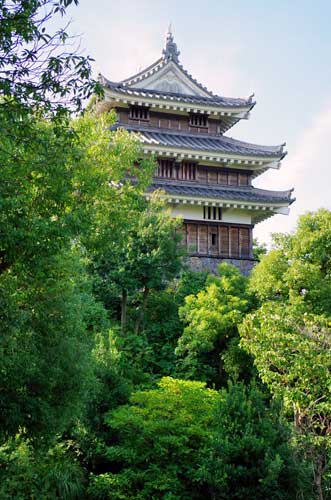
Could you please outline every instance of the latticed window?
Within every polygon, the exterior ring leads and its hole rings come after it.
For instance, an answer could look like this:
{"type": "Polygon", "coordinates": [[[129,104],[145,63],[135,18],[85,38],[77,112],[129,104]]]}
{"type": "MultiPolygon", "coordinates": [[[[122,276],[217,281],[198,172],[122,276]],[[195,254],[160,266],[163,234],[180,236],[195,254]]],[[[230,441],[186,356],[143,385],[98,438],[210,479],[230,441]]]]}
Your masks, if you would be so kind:
{"type": "Polygon", "coordinates": [[[192,162],[188,162],[184,161],[179,167],[178,173],[178,177],[179,179],[188,180],[196,180],[196,164],[192,162]]]}
{"type": "Polygon", "coordinates": [[[169,178],[173,178],[175,173],[174,160],[159,159],[158,162],[158,166],[156,174],[157,177],[169,178]]]}
{"type": "Polygon", "coordinates": [[[129,115],[130,119],[137,120],[141,120],[148,121],[149,119],[149,110],[147,107],[139,106],[131,106],[130,108],[129,115]]]}
{"type": "Polygon", "coordinates": [[[190,117],[189,121],[190,125],[196,127],[207,128],[208,126],[208,119],[207,115],[201,114],[191,114],[190,117]]]}
{"type": "Polygon", "coordinates": [[[222,211],[221,207],[217,207],[205,206],[203,208],[203,218],[207,220],[222,220],[222,211]]]}

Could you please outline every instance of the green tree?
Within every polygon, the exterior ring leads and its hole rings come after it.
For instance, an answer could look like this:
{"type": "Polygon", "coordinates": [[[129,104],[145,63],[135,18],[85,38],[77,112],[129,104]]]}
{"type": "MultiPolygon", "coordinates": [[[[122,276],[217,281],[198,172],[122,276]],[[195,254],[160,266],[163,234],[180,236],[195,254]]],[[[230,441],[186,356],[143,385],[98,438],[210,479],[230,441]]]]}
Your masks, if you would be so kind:
{"type": "Polygon", "coordinates": [[[132,187],[128,188],[126,182],[125,184],[117,189],[116,196],[119,202],[115,210],[110,214],[109,221],[105,226],[99,242],[99,249],[95,257],[95,267],[100,277],[100,295],[106,303],[108,296],[118,292],[121,296],[121,319],[122,331],[126,330],[127,316],[127,303],[129,295],[136,296],[141,293],[141,297],[134,327],[136,334],[140,330],[149,295],[152,290],[159,290],[165,287],[168,281],[180,272],[182,252],[179,244],[180,236],[176,231],[181,221],[172,218],[165,209],[164,204],[155,193],[148,202],[142,191],[132,187]]]}
{"type": "Polygon", "coordinates": [[[29,112],[33,107],[43,113],[56,112],[66,113],[69,109],[80,110],[84,101],[92,92],[101,92],[100,86],[91,77],[91,58],[80,55],[77,48],[73,47],[73,41],[67,32],[67,25],[56,30],[52,30],[50,21],[65,15],[67,8],[72,4],[78,5],[78,0],[18,0],[14,1],[1,0],[0,7],[0,96],[6,97],[0,103],[0,113],[17,112],[29,112]]]}
{"type": "MultiPolygon", "coordinates": [[[[192,294],[196,294],[204,288],[208,276],[206,272],[199,273],[187,270],[183,270],[179,278],[176,278],[170,282],[165,290],[153,290],[148,298],[146,309],[144,315],[143,331],[142,333],[146,340],[146,343],[151,352],[150,363],[145,365],[145,369],[159,376],[176,375],[176,360],[175,349],[179,338],[183,332],[183,324],[179,317],[179,308],[184,305],[185,297],[192,294]]],[[[144,344],[144,350],[146,353],[147,348],[144,344]]]]}
{"type": "MultiPolygon", "coordinates": [[[[215,384],[219,387],[224,381],[224,358],[230,346],[233,354],[237,344],[234,339],[238,338],[238,326],[246,313],[252,307],[252,298],[247,289],[248,279],[241,274],[238,269],[227,264],[220,264],[219,269],[219,276],[210,276],[207,281],[206,288],[196,295],[188,296],[185,300],[185,305],[180,308],[180,316],[185,325],[184,331],[178,342],[176,353],[179,359],[179,369],[181,374],[187,377],[206,381],[210,384],[215,384]]],[[[250,364],[243,354],[246,359],[245,368],[250,364]]],[[[230,360],[229,354],[226,361],[230,360]]]]}
{"type": "Polygon", "coordinates": [[[303,302],[305,310],[320,314],[331,314],[331,308],[329,299],[331,291],[331,261],[329,253],[331,246],[331,212],[322,209],[314,213],[309,213],[299,218],[297,230],[293,235],[274,235],[274,248],[264,257],[259,265],[254,268],[251,279],[251,288],[262,301],[275,300],[294,302],[303,302]]]}
{"type": "Polygon", "coordinates": [[[292,235],[276,236],[275,247],[261,262],[255,269],[252,275],[251,287],[263,303],[256,313],[249,315],[245,320],[241,329],[242,344],[248,352],[254,356],[256,366],[262,380],[267,384],[274,395],[282,398],[285,410],[289,417],[293,417],[297,442],[314,463],[314,478],[316,493],[320,499],[327,498],[330,490],[329,477],[330,441],[330,368],[331,364],[330,335],[330,301],[331,283],[330,276],[331,264],[329,251],[331,244],[331,213],[325,210],[305,215],[299,219],[297,231],[292,235]]]}
{"type": "Polygon", "coordinates": [[[253,241],[253,257],[257,260],[261,260],[261,257],[267,253],[267,248],[265,244],[263,243],[261,244],[258,240],[254,238],[253,241]]]}
{"type": "Polygon", "coordinates": [[[289,436],[288,429],[280,422],[278,412],[265,404],[265,396],[254,387],[247,390],[241,385],[232,386],[220,393],[206,388],[204,383],[178,380],[167,377],[159,381],[158,388],[132,394],[130,403],[110,413],[106,419],[109,426],[109,432],[104,452],[108,460],[108,470],[92,476],[88,491],[90,499],[132,499],[141,500],[149,498],[168,500],[185,499],[205,500],[228,499],[257,499],[274,498],[290,500],[306,491],[305,476],[307,472],[305,463],[295,458],[288,442],[289,436]]]}
{"type": "Polygon", "coordinates": [[[28,500],[36,498],[40,500],[51,500],[58,498],[65,500],[76,500],[81,499],[84,492],[84,481],[83,472],[77,461],[68,451],[65,443],[57,443],[49,449],[36,450],[28,440],[17,437],[0,446],[0,498],[5,499],[28,500]]]}
{"type": "Polygon", "coordinates": [[[41,263],[40,269],[34,269],[32,276],[28,270],[15,268],[1,277],[0,281],[1,329],[2,333],[0,345],[1,371],[1,437],[5,438],[18,432],[45,441],[63,431],[74,418],[81,414],[82,407],[88,396],[90,382],[92,377],[89,355],[92,339],[90,333],[101,327],[97,317],[102,318],[103,312],[102,308],[96,304],[91,293],[91,282],[77,256],[68,253],[49,258],[41,263]]]}
{"type": "Polygon", "coordinates": [[[136,499],[159,498],[168,499],[204,499],[205,483],[199,472],[206,442],[210,435],[210,429],[219,396],[216,391],[206,389],[203,383],[177,380],[169,378],[162,378],[157,389],[135,393],[131,399],[131,405],[124,406],[111,413],[107,419],[110,430],[109,440],[113,440],[113,445],[107,447],[106,453],[108,458],[117,472],[108,472],[94,476],[89,487],[89,497],[95,499],[136,499]]]}
{"type": "Polygon", "coordinates": [[[267,498],[289,500],[296,498],[312,498],[310,484],[310,471],[305,462],[297,456],[289,441],[291,437],[289,428],[281,421],[277,405],[270,406],[265,395],[255,385],[246,387],[240,383],[235,385],[229,384],[228,390],[222,389],[215,417],[214,438],[211,443],[209,456],[205,466],[208,473],[211,494],[209,498],[224,500],[240,499],[263,500],[267,498]]]}
{"type": "MultiPolygon", "coordinates": [[[[20,429],[28,435],[49,436],[62,431],[77,414],[82,406],[90,371],[88,360],[94,332],[103,328],[102,308],[93,298],[90,280],[86,273],[88,257],[81,243],[92,244],[98,231],[107,220],[109,211],[113,209],[113,193],[109,186],[109,179],[122,179],[137,169],[130,161],[138,149],[137,142],[129,139],[127,134],[110,132],[108,118],[104,116],[96,118],[87,115],[72,122],[64,135],[62,127],[58,129],[56,123],[32,120],[30,128],[34,133],[19,144],[19,120],[9,114],[3,136],[6,151],[0,151],[3,179],[0,188],[2,208],[0,222],[1,237],[0,246],[0,328],[3,334],[0,340],[2,431],[13,435],[20,429]]],[[[21,133],[25,134],[24,126],[21,133]]]]}
{"type": "Polygon", "coordinates": [[[295,428],[295,437],[299,446],[303,448],[306,454],[314,463],[314,471],[315,485],[318,497],[322,500],[329,486],[327,481],[331,447],[330,431],[331,399],[330,389],[331,385],[330,369],[331,367],[330,320],[322,316],[311,315],[297,308],[285,304],[269,302],[265,304],[254,314],[248,316],[245,320],[241,329],[242,339],[242,345],[255,357],[255,363],[261,378],[268,386],[272,394],[283,399],[285,412],[289,417],[293,416],[295,428]],[[322,485],[323,476],[326,484],[322,485]]]}

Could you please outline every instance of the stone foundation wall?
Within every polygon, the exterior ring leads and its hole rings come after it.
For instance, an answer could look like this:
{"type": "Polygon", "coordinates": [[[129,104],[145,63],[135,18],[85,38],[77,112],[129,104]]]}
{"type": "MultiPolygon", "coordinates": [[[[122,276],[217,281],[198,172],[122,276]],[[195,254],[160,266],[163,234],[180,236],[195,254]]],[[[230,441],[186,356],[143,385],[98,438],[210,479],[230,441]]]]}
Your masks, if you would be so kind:
{"type": "Polygon", "coordinates": [[[257,261],[252,259],[248,260],[244,259],[234,259],[203,257],[189,257],[188,259],[189,269],[200,272],[208,270],[207,271],[213,274],[217,274],[217,268],[219,264],[225,262],[232,265],[236,266],[240,271],[243,275],[248,276],[255,265],[256,265],[257,261]]]}

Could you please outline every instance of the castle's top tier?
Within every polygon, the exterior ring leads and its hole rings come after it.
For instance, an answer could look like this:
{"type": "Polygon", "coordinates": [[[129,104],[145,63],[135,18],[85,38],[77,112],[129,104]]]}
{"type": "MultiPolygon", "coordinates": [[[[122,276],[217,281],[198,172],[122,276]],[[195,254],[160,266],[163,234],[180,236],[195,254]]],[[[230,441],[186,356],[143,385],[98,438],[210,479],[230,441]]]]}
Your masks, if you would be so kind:
{"type": "Polygon", "coordinates": [[[235,124],[238,120],[248,118],[250,110],[254,107],[255,103],[253,94],[247,98],[230,98],[214,94],[195,79],[179,62],[179,52],[170,28],[166,35],[165,45],[161,57],[151,65],[134,75],[119,82],[109,80],[100,74],[99,81],[107,91],[109,96],[119,102],[134,105],[142,105],[159,109],[170,112],[184,112],[206,114],[216,119],[221,119],[223,126],[222,131],[223,133],[235,124]]]}

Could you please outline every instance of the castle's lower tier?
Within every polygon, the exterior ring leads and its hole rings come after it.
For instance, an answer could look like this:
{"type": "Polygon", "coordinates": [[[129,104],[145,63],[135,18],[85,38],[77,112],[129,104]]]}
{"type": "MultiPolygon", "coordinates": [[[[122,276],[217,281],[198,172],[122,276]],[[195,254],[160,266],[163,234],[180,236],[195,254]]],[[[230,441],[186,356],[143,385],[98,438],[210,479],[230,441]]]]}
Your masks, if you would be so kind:
{"type": "Polygon", "coordinates": [[[215,258],[230,259],[242,259],[249,260],[253,258],[252,251],[252,225],[222,223],[220,222],[206,222],[185,220],[182,228],[183,240],[183,244],[186,248],[190,257],[207,257],[211,259],[215,258]]]}

